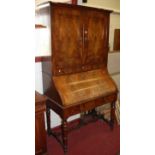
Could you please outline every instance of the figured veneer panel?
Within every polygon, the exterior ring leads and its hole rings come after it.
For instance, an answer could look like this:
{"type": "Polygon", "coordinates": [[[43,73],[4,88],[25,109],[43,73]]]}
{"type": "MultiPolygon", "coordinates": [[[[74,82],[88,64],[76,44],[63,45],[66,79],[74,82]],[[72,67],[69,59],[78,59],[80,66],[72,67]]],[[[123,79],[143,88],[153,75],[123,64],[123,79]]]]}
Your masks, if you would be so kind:
{"type": "Polygon", "coordinates": [[[85,16],[86,17],[85,22],[85,29],[84,33],[85,41],[85,47],[84,49],[86,54],[85,55],[85,64],[90,65],[94,65],[95,63],[95,69],[102,67],[99,65],[103,65],[106,66],[107,60],[107,54],[108,48],[107,43],[108,37],[107,35],[108,31],[109,15],[107,14],[102,14],[99,12],[95,10],[94,10],[90,12],[88,11],[85,16]]]}
{"type": "Polygon", "coordinates": [[[113,81],[107,73],[101,69],[96,70],[90,71],[68,75],[57,76],[53,77],[53,80],[56,88],[62,100],[64,106],[66,106],[83,103],[89,101],[108,95],[117,91],[117,89],[113,81]]]}
{"type": "Polygon", "coordinates": [[[81,67],[82,61],[82,41],[81,31],[82,25],[81,16],[81,12],[76,8],[69,8],[58,6],[53,6],[52,17],[53,22],[52,27],[53,32],[52,34],[53,46],[52,51],[53,49],[53,74],[56,75],[63,74],[72,73],[74,69],[77,70],[81,67]]]}

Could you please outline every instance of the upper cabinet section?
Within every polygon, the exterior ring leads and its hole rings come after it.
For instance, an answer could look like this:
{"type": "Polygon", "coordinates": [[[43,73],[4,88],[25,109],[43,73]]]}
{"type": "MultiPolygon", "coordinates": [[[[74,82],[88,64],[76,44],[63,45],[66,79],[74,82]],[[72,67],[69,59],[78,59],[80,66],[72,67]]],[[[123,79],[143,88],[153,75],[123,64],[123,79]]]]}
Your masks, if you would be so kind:
{"type": "Polygon", "coordinates": [[[109,19],[111,11],[106,10],[80,6],[76,5],[61,4],[55,3],[51,3],[50,12],[52,26],[51,24],[52,44],[51,43],[52,48],[52,57],[53,75],[58,75],[69,74],[77,72],[92,70],[92,69],[105,68],[107,64],[108,43],[109,35],[109,19]]]}
{"type": "Polygon", "coordinates": [[[79,72],[84,71],[101,68],[106,68],[107,64],[107,60],[109,41],[109,19],[111,11],[107,10],[99,9],[94,8],[68,4],[56,3],[50,3],[50,5],[46,7],[39,9],[38,15],[44,19],[46,11],[47,20],[52,24],[48,26],[50,31],[51,37],[50,46],[51,44],[52,66],[52,71],[53,75],[59,75],[75,73],[79,72]]]}

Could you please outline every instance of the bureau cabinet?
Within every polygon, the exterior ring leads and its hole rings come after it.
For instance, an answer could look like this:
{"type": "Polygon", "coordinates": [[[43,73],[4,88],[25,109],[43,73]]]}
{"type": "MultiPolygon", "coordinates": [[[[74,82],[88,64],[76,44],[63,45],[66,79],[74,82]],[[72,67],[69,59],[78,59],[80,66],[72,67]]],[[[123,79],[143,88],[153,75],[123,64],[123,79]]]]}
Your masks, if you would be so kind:
{"type": "MultiPolygon", "coordinates": [[[[109,31],[109,17],[111,11],[107,10],[91,8],[82,6],[65,4],[59,3],[48,3],[41,7],[38,14],[46,21],[50,34],[48,39],[49,39],[51,47],[51,59],[47,62],[43,62],[43,81],[44,93],[47,97],[46,106],[47,130],[48,134],[54,136],[63,147],[65,154],[68,150],[68,137],[67,139],[68,131],[67,120],[70,116],[84,112],[89,111],[93,116],[97,116],[95,108],[106,103],[111,103],[111,118],[109,123],[112,129],[114,125],[114,117],[115,103],[117,96],[117,90],[116,86],[114,82],[109,75],[107,68],[108,49],[109,31]],[[62,137],[60,140],[55,133],[51,131],[50,125],[51,121],[50,112],[51,109],[59,115],[62,120],[62,131],[61,133],[62,137]]],[[[99,116],[98,118],[103,118],[103,116],[99,116]]]]}

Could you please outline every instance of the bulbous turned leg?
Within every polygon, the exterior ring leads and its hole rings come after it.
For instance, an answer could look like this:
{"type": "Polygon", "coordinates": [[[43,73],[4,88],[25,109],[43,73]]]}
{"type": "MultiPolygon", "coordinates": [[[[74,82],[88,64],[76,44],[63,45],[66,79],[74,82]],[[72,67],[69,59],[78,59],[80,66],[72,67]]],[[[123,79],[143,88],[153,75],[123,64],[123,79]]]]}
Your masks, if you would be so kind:
{"type": "Polygon", "coordinates": [[[68,133],[67,122],[66,120],[62,120],[62,137],[63,143],[64,153],[66,154],[68,150],[68,135],[67,137],[68,133]]]}
{"type": "Polygon", "coordinates": [[[47,126],[47,132],[49,136],[51,131],[50,126],[50,109],[48,105],[48,103],[46,103],[46,112],[47,126]]]}
{"type": "Polygon", "coordinates": [[[111,105],[111,112],[110,125],[111,129],[115,128],[114,127],[115,113],[115,102],[112,102],[111,105]]]}

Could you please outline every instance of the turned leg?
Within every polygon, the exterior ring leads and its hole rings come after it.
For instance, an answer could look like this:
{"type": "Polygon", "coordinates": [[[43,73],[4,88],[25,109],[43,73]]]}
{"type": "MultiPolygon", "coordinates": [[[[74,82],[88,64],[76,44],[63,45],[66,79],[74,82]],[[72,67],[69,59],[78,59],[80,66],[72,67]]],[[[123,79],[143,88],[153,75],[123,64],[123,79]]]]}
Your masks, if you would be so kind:
{"type": "Polygon", "coordinates": [[[114,126],[115,114],[115,102],[112,102],[111,105],[111,112],[110,125],[110,126],[112,130],[114,126]]]}
{"type": "Polygon", "coordinates": [[[68,140],[67,133],[68,135],[67,121],[66,120],[62,120],[62,138],[63,142],[64,152],[66,155],[67,151],[68,144],[68,140]]]}
{"type": "Polygon", "coordinates": [[[47,127],[47,132],[49,136],[50,134],[50,130],[51,132],[50,125],[50,109],[47,103],[46,104],[46,113],[47,127]]]}

